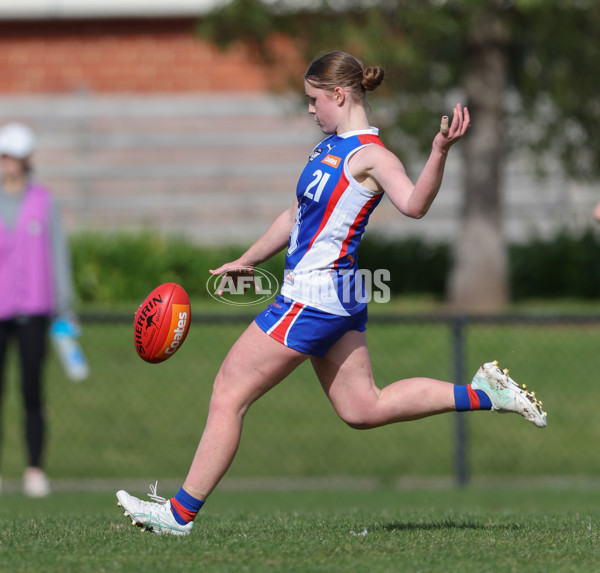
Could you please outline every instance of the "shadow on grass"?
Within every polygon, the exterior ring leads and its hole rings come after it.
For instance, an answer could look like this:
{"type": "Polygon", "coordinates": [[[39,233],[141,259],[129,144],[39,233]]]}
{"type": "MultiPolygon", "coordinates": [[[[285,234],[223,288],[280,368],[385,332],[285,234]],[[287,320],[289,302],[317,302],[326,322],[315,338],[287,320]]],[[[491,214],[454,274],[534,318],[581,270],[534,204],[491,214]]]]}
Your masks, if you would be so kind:
{"type": "Polygon", "coordinates": [[[398,521],[379,526],[379,529],[389,532],[400,531],[438,530],[491,530],[495,529],[504,530],[519,530],[523,527],[517,523],[502,523],[492,522],[484,523],[462,522],[449,519],[439,522],[432,523],[400,522],[398,521]]]}

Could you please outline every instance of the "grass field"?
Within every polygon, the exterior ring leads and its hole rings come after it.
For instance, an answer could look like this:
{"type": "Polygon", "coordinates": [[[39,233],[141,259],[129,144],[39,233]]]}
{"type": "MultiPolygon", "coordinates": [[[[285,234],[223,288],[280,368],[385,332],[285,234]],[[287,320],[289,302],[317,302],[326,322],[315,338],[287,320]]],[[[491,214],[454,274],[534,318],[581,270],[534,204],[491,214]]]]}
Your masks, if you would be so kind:
{"type": "Polygon", "coordinates": [[[524,489],[496,488],[326,491],[216,492],[202,511],[192,535],[186,538],[162,537],[140,531],[130,525],[116,506],[114,493],[55,494],[43,500],[29,500],[17,494],[2,495],[0,506],[0,572],[7,573],[136,571],[277,572],[379,573],[388,572],[573,572],[590,573],[597,570],[600,563],[600,489],[536,488],[533,483],[524,489]]]}
{"type": "MultiPolygon", "coordinates": [[[[598,455],[600,387],[596,382],[600,364],[600,323],[526,323],[471,324],[465,332],[465,360],[469,375],[482,360],[496,358],[518,378],[536,388],[549,413],[549,426],[541,432],[518,417],[484,413],[466,414],[469,469],[474,485],[467,488],[425,487],[422,483],[452,483],[456,414],[364,432],[349,429],[334,414],[307,364],[250,409],[240,450],[228,476],[233,482],[256,479],[271,485],[270,491],[234,491],[225,486],[217,490],[203,510],[193,535],[184,539],[153,536],[130,526],[117,507],[115,497],[105,484],[130,479],[183,479],[201,432],[213,376],[227,350],[248,321],[222,322],[197,319],[183,348],[173,359],[161,365],[144,365],[134,353],[130,322],[85,322],[82,341],[92,369],[91,379],[77,385],[66,380],[52,357],[47,385],[49,430],[48,472],[62,487],[47,499],[30,500],[15,492],[23,467],[21,412],[13,363],[8,378],[2,421],[4,432],[2,475],[9,486],[0,497],[0,573],[136,571],[279,572],[375,573],[392,572],[591,572],[600,570],[600,459],[598,455]],[[319,479],[326,489],[280,491],[275,481],[319,479]],[[67,492],[75,484],[104,479],[103,493],[67,492]],[[372,489],[345,489],[344,480],[365,480],[372,489]],[[392,487],[402,479],[414,488],[392,487]]],[[[377,322],[375,311],[368,332],[376,378],[382,386],[399,376],[426,375],[448,379],[453,377],[453,342],[448,324],[377,322]]],[[[169,496],[177,491],[163,485],[161,494],[169,496]]],[[[142,498],[146,491],[133,489],[142,498]]]]}
{"type": "MultiPolygon", "coordinates": [[[[218,322],[196,315],[187,341],[175,357],[161,365],[144,364],[134,352],[131,322],[84,322],[82,342],[91,365],[91,378],[77,385],[65,379],[53,356],[48,375],[48,472],[53,479],[124,478],[182,478],[185,474],[203,428],[213,377],[230,346],[248,321],[218,322]]],[[[517,476],[572,476],[591,479],[600,475],[600,458],[597,454],[600,420],[596,414],[600,396],[597,373],[600,369],[600,322],[593,324],[566,323],[472,324],[464,331],[465,374],[470,377],[482,361],[497,358],[517,379],[537,391],[549,413],[549,427],[540,431],[518,417],[484,413],[465,414],[469,471],[474,477],[517,476]]],[[[259,477],[373,477],[388,485],[403,477],[451,477],[454,471],[456,413],[364,432],[349,429],[334,413],[308,363],[304,365],[249,410],[240,451],[228,475],[236,478],[259,477]]],[[[450,327],[443,323],[378,322],[375,312],[367,330],[376,379],[381,386],[401,377],[424,375],[453,381],[453,344],[450,327]]],[[[18,480],[23,468],[21,407],[16,376],[9,374],[3,412],[2,477],[18,480]]]]}

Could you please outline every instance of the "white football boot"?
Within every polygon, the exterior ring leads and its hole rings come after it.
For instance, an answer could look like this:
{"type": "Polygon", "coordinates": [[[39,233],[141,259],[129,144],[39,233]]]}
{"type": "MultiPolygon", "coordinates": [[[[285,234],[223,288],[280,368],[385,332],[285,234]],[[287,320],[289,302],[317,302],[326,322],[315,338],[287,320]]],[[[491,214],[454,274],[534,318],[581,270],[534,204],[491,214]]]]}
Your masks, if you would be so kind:
{"type": "Polygon", "coordinates": [[[190,534],[193,528],[194,522],[190,522],[183,526],[177,522],[172,514],[170,502],[161,496],[156,495],[156,491],[157,485],[150,486],[151,493],[147,496],[154,500],[153,502],[144,501],[132,496],[123,490],[118,491],[116,494],[118,500],[117,505],[122,507],[124,515],[130,518],[133,525],[135,525],[145,530],[158,534],[168,534],[181,536],[185,536],[190,534]]]}
{"type": "Polygon", "coordinates": [[[498,361],[482,364],[471,383],[472,388],[481,390],[489,397],[492,404],[492,410],[501,413],[513,412],[521,415],[538,427],[542,428],[547,425],[546,413],[542,408],[542,402],[537,399],[534,392],[527,391],[525,384],[521,387],[508,376],[508,369],[501,370],[498,366],[498,361]]]}

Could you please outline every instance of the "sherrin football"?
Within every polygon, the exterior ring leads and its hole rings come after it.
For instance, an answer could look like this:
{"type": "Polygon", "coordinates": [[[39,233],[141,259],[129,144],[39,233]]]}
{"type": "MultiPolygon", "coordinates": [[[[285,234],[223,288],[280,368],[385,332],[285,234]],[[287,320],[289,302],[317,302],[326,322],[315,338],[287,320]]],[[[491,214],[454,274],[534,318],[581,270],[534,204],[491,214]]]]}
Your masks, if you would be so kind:
{"type": "Polygon", "coordinates": [[[163,362],[174,354],[182,345],[189,331],[191,320],[191,309],[187,293],[181,286],[175,283],[166,283],[157,287],[148,295],[135,314],[134,325],[134,340],[137,353],[145,361],[151,363],[163,362]]]}

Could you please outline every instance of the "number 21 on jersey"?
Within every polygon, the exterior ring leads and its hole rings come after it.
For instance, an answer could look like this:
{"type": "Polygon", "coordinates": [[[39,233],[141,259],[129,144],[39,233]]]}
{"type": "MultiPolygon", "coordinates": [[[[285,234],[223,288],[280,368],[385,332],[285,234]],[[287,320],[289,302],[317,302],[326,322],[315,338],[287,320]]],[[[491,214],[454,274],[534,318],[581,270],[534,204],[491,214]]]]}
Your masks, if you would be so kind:
{"type": "Polygon", "coordinates": [[[315,202],[319,202],[322,192],[330,177],[330,173],[324,173],[320,170],[316,170],[313,174],[313,179],[307,187],[304,193],[304,196],[315,201],[315,202]]]}

